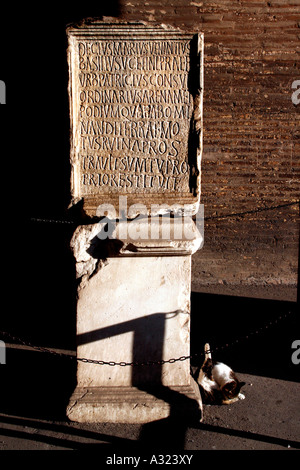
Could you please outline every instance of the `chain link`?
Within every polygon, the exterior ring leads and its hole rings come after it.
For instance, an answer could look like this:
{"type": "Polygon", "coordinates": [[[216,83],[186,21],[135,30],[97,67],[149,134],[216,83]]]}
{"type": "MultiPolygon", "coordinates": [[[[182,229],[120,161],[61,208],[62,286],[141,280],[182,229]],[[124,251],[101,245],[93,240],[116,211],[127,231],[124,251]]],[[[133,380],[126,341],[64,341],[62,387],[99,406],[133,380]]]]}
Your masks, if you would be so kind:
{"type": "MultiPolygon", "coordinates": [[[[142,362],[127,362],[123,361],[119,362],[98,360],[81,357],[76,357],[76,355],[71,355],[43,347],[34,345],[29,342],[14,336],[8,332],[0,331],[0,335],[7,337],[15,341],[38,351],[43,352],[62,357],[66,357],[71,359],[75,359],[80,362],[98,365],[117,366],[123,367],[128,366],[148,366],[161,365],[169,363],[172,364],[181,361],[197,358],[204,356],[203,352],[185,356],[181,356],[177,358],[173,358],[166,360],[158,360],[156,361],[150,360],[142,362]]],[[[293,313],[291,310],[255,330],[252,331],[248,334],[236,339],[229,343],[226,343],[220,346],[216,346],[207,352],[214,353],[226,349],[252,337],[275,325],[293,313]]]]}

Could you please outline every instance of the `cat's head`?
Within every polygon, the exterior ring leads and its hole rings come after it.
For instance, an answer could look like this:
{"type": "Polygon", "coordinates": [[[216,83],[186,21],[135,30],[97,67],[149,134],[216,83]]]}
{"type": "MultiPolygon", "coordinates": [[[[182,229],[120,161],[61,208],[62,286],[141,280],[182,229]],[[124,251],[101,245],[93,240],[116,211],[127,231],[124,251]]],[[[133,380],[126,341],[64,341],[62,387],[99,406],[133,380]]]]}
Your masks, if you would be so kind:
{"type": "Polygon", "coordinates": [[[236,379],[226,383],[222,388],[221,390],[224,397],[224,398],[229,399],[231,399],[237,397],[240,392],[241,388],[241,387],[245,385],[245,382],[240,381],[237,379],[236,379]]]}

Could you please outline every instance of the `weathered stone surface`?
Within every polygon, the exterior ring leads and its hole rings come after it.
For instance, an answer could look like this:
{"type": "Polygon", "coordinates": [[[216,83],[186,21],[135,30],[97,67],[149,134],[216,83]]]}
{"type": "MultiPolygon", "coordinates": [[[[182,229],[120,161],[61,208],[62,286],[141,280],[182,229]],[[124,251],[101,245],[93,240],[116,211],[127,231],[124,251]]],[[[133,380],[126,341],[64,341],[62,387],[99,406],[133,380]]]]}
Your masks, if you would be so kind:
{"type": "Polygon", "coordinates": [[[96,216],[97,207],[104,202],[111,202],[117,209],[120,195],[128,196],[129,205],[137,201],[146,205],[148,212],[152,203],[160,203],[185,205],[192,214],[197,212],[200,199],[200,165],[202,149],[202,112],[203,38],[201,34],[195,36],[164,25],[158,26],[148,25],[142,22],[124,23],[116,21],[112,22],[96,21],[68,27],[70,80],[69,85],[71,125],[71,156],[72,176],[71,180],[73,203],[83,200],[83,208],[88,215],[96,216]]]}
{"type": "Polygon", "coordinates": [[[77,316],[77,353],[79,358],[77,372],[77,386],[67,411],[71,420],[86,421],[147,422],[173,415],[201,412],[201,397],[190,374],[190,323],[191,255],[203,245],[203,236],[190,216],[198,213],[200,201],[200,165],[202,146],[202,85],[203,39],[201,34],[193,36],[173,28],[136,23],[92,21],[68,28],[70,77],[72,194],[74,203],[81,200],[86,214],[98,218],[100,222],[77,227],[71,242],[75,258],[78,283],[77,316]]]}
{"type": "Polygon", "coordinates": [[[77,227],[72,238],[70,245],[73,251],[76,261],[76,276],[80,281],[79,288],[83,287],[88,279],[92,277],[103,266],[107,263],[107,257],[115,256],[122,257],[155,256],[174,256],[191,255],[195,253],[198,249],[202,248],[204,240],[196,225],[190,217],[183,217],[165,220],[160,218],[148,218],[140,220],[126,221],[116,223],[112,222],[113,228],[110,238],[101,239],[104,224],[101,222],[77,227]]]}
{"type": "MultiPolygon", "coordinates": [[[[189,354],[189,321],[191,272],[191,253],[196,249],[194,240],[184,247],[184,257],[180,245],[172,245],[172,240],[152,241],[152,246],[145,245],[136,248],[129,241],[124,242],[123,253],[107,251],[101,245],[113,243],[119,240],[99,241],[94,225],[80,227],[74,234],[72,243],[77,261],[77,273],[82,283],[78,292],[77,321],[78,356],[99,360],[121,362],[145,362],[149,360],[164,360],[189,354]]],[[[178,362],[174,364],[166,364],[137,370],[133,367],[114,368],[104,367],[100,370],[98,365],[78,363],[78,385],[83,386],[129,386],[138,383],[161,383],[165,385],[178,385],[189,384],[190,377],[189,362],[178,362]]]]}
{"type": "Polygon", "coordinates": [[[147,391],[134,387],[101,387],[77,388],[71,398],[67,411],[68,416],[71,420],[79,422],[100,422],[123,423],[146,423],[166,418],[170,416],[175,416],[196,421],[202,421],[202,403],[197,384],[193,380],[190,386],[186,386],[149,388],[147,391]]]}
{"type": "MultiPolygon", "coordinates": [[[[182,406],[187,403],[188,409],[200,409],[201,399],[193,388],[189,359],[160,363],[190,355],[190,305],[191,283],[191,254],[201,246],[202,240],[193,221],[194,233],[190,239],[174,240],[174,219],[170,239],[147,240],[123,239],[114,238],[102,240],[98,236],[101,231],[101,223],[77,227],[71,245],[75,256],[79,283],[77,307],[77,357],[113,363],[129,363],[125,366],[92,363],[79,361],[77,371],[77,387],[68,409],[70,419],[85,421],[93,420],[123,422],[145,422],[169,416],[170,410],[174,411],[178,399],[182,406]],[[150,365],[140,365],[149,361],[155,362],[150,365]],[[174,386],[178,393],[170,393],[174,386]],[[146,395],[149,405],[144,405],[146,395]],[[187,392],[190,398],[184,397],[187,392]],[[127,394],[130,398],[127,404],[127,394]]],[[[116,235],[122,232],[118,224],[115,230],[116,235]]]]}

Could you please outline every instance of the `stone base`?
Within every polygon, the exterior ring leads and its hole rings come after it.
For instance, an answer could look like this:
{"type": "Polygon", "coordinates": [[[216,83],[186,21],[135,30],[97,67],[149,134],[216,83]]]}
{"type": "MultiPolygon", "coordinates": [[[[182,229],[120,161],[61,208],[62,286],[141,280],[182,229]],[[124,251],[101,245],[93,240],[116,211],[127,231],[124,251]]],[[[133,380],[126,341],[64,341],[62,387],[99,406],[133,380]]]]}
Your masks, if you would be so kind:
{"type": "MultiPolygon", "coordinates": [[[[191,255],[200,246],[201,238],[193,221],[189,233],[194,236],[179,241],[175,238],[138,241],[132,238],[123,239],[116,252],[111,251],[113,242],[121,240],[122,224],[118,224],[119,238],[108,240],[104,257],[103,241],[99,237],[99,223],[78,227],[73,237],[71,245],[76,259],[77,274],[81,281],[78,288],[77,311],[77,357],[109,362],[138,363],[141,366],[114,367],[79,361],[77,369],[77,386],[67,409],[67,415],[71,420],[81,422],[146,423],[174,416],[201,418],[201,400],[198,386],[191,377],[189,360],[169,362],[171,358],[190,357],[190,323],[191,255]],[[154,362],[150,367],[141,365],[149,360],[154,362]]],[[[163,233],[168,224],[166,220],[158,222],[158,232],[163,233]]],[[[171,223],[173,233],[177,232],[177,220],[171,223]]],[[[142,220],[137,225],[141,232],[146,221],[142,220]]]]}
{"type": "Polygon", "coordinates": [[[197,384],[193,382],[188,386],[178,386],[170,387],[158,386],[150,390],[145,391],[134,387],[77,387],[71,397],[67,411],[68,418],[73,421],[90,423],[94,422],[129,423],[146,423],[170,417],[183,418],[186,420],[201,421],[202,417],[202,403],[201,398],[197,384]]]}

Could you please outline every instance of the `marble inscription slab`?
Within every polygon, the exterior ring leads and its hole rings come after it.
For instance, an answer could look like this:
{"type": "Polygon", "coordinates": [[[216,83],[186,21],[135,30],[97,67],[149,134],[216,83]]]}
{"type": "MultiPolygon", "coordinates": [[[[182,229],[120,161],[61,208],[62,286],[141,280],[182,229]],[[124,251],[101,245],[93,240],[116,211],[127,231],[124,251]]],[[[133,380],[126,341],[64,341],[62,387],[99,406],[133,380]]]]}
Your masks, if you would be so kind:
{"type": "Polygon", "coordinates": [[[96,215],[97,207],[104,203],[112,203],[117,209],[119,196],[126,196],[129,204],[142,203],[150,214],[152,204],[176,205],[179,210],[183,207],[196,214],[200,201],[200,171],[202,147],[203,44],[203,34],[192,35],[163,25],[157,26],[141,23],[132,23],[93,21],[71,26],[67,29],[68,41],[69,89],[71,132],[71,178],[72,202],[83,201],[83,208],[88,215],[96,215]]]}

